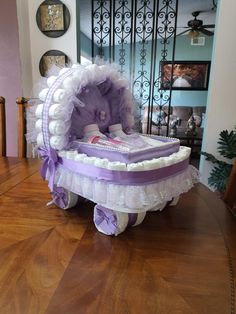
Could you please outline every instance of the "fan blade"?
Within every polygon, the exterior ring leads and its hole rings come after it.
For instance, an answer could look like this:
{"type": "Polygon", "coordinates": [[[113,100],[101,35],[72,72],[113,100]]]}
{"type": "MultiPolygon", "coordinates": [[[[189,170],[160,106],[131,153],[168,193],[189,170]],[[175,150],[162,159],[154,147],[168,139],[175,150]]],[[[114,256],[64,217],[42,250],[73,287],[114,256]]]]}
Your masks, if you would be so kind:
{"type": "Polygon", "coordinates": [[[215,28],[215,25],[213,24],[205,24],[207,25],[202,25],[203,28],[215,28]]]}
{"type": "Polygon", "coordinates": [[[177,28],[187,28],[185,29],[189,28],[188,29],[190,28],[187,26],[177,26],[177,28]]]}
{"type": "Polygon", "coordinates": [[[189,32],[190,29],[188,29],[184,31],[176,35],[178,36],[183,34],[189,32]]]}
{"type": "Polygon", "coordinates": [[[208,36],[213,36],[214,34],[214,33],[203,28],[199,28],[198,31],[208,36]]]}

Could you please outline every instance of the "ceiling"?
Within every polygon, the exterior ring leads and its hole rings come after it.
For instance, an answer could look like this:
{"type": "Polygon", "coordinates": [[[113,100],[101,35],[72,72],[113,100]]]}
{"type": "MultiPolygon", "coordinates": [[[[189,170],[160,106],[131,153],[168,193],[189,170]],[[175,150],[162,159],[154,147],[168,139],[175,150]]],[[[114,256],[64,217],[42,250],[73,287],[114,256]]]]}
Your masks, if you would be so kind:
{"type": "MultiPolygon", "coordinates": [[[[197,18],[203,20],[203,24],[214,24],[215,22],[216,10],[213,10],[213,0],[179,0],[178,14],[177,19],[177,34],[185,30],[179,27],[183,26],[187,26],[187,22],[191,19],[193,19],[192,12],[197,11],[204,11],[197,18]]],[[[80,0],[80,23],[81,31],[89,38],[91,38],[91,1],[85,0],[80,0]]],[[[152,0],[150,0],[150,6],[152,6],[152,0]]],[[[174,4],[175,0],[173,0],[174,4]]]]}

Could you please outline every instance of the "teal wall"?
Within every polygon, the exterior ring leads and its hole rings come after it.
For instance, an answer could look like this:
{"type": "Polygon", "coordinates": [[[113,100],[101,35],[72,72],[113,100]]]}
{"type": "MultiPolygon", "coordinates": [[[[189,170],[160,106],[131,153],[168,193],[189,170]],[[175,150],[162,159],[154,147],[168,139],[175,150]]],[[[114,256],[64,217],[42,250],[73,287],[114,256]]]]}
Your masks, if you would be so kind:
{"type": "MultiPolygon", "coordinates": [[[[178,36],[176,42],[175,59],[183,61],[187,60],[202,61],[211,61],[213,42],[213,37],[205,37],[205,46],[191,46],[191,40],[186,36],[178,36]]],[[[207,102],[207,91],[173,91],[172,105],[182,105],[201,106],[205,106],[207,102]]]]}
{"type": "MultiPolygon", "coordinates": [[[[80,32],[80,39],[79,37],[80,43],[80,54],[85,57],[89,59],[90,61],[92,58],[92,42],[84,33],[80,32]]],[[[96,45],[94,45],[94,48],[95,56],[99,54],[99,47],[96,45]]]]}
{"type": "MultiPolygon", "coordinates": [[[[212,53],[213,37],[205,37],[205,46],[191,46],[191,39],[186,36],[178,36],[176,39],[175,60],[182,61],[210,61],[212,53]]],[[[207,91],[172,91],[172,106],[206,106],[207,100],[207,91]]],[[[147,78],[149,78],[150,74],[151,46],[151,41],[146,44],[146,63],[144,69],[145,69],[147,78]]],[[[130,44],[124,45],[125,51],[125,63],[124,68],[126,76],[129,76],[130,48],[130,44]]],[[[158,39],[157,47],[156,74],[159,69],[159,62],[161,58],[161,53],[162,45],[158,39]]],[[[136,47],[135,65],[140,65],[140,50],[141,44],[137,42],[136,47]]],[[[172,60],[172,50],[173,40],[171,39],[168,48],[168,54],[166,58],[168,60],[172,60]]],[[[120,46],[116,44],[115,51],[115,61],[119,64],[119,50],[120,46]]],[[[108,47],[104,47],[104,58],[108,60],[108,47]]],[[[139,75],[140,68],[136,66],[135,71],[135,78],[139,75]]],[[[148,87],[146,91],[147,95],[149,92],[148,87]]]]}
{"type": "Polygon", "coordinates": [[[84,33],[80,32],[80,43],[81,55],[89,59],[91,59],[92,54],[91,41],[84,33]]]}
{"type": "MultiPolygon", "coordinates": [[[[91,39],[86,36],[80,29],[80,15],[84,13],[80,10],[80,1],[82,0],[76,0],[76,22],[77,42],[77,62],[80,62],[80,55],[90,60],[92,59],[92,43],[91,39]]],[[[94,49],[95,55],[98,55],[99,53],[99,49],[97,45],[94,45],[94,49]]]]}

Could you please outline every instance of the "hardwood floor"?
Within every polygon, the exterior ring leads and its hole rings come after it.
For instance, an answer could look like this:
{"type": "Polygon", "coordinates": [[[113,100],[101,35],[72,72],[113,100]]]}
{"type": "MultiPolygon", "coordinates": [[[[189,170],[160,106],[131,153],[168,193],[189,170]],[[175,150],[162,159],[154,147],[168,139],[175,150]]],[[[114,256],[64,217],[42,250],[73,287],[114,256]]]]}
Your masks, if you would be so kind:
{"type": "Polygon", "coordinates": [[[140,226],[129,229],[117,237],[111,237],[100,234],[92,224],[93,204],[87,201],[81,202],[72,210],[62,211],[53,205],[49,207],[45,205],[50,199],[49,190],[38,174],[39,164],[36,160],[19,160],[12,158],[1,158],[0,163],[0,307],[0,314],[33,314],[44,313],[48,314],[101,313],[134,313],[157,314],[178,313],[221,314],[234,313],[234,287],[236,259],[236,223],[234,218],[219,199],[203,185],[199,184],[182,196],[178,204],[161,212],[150,212],[140,226]]]}

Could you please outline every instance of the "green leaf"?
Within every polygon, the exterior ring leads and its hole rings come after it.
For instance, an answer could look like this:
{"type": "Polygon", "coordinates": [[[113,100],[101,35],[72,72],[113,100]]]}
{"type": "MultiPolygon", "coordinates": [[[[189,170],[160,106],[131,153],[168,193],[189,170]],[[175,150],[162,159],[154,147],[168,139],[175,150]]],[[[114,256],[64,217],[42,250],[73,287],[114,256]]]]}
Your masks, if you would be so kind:
{"type": "Polygon", "coordinates": [[[232,165],[228,164],[222,165],[224,164],[220,164],[220,165],[214,167],[210,173],[210,176],[208,180],[209,185],[215,188],[219,191],[221,192],[225,191],[226,186],[228,178],[230,174],[232,167],[232,165]]]}
{"type": "Polygon", "coordinates": [[[218,160],[215,156],[209,153],[205,152],[201,152],[201,155],[205,156],[207,161],[210,161],[214,164],[223,165],[221,166],[228,165],[226,162],[218,160]]]}
{"type": "Polygon", "coordinates": [[[231,159],[236,157],[236,133],[233,131],[232,130],[229,134],[228,130],[223,130],[220,134],[219,140],[218,143],[218,150],[221,155],[227,158],[229,158],[231,159]]]}

